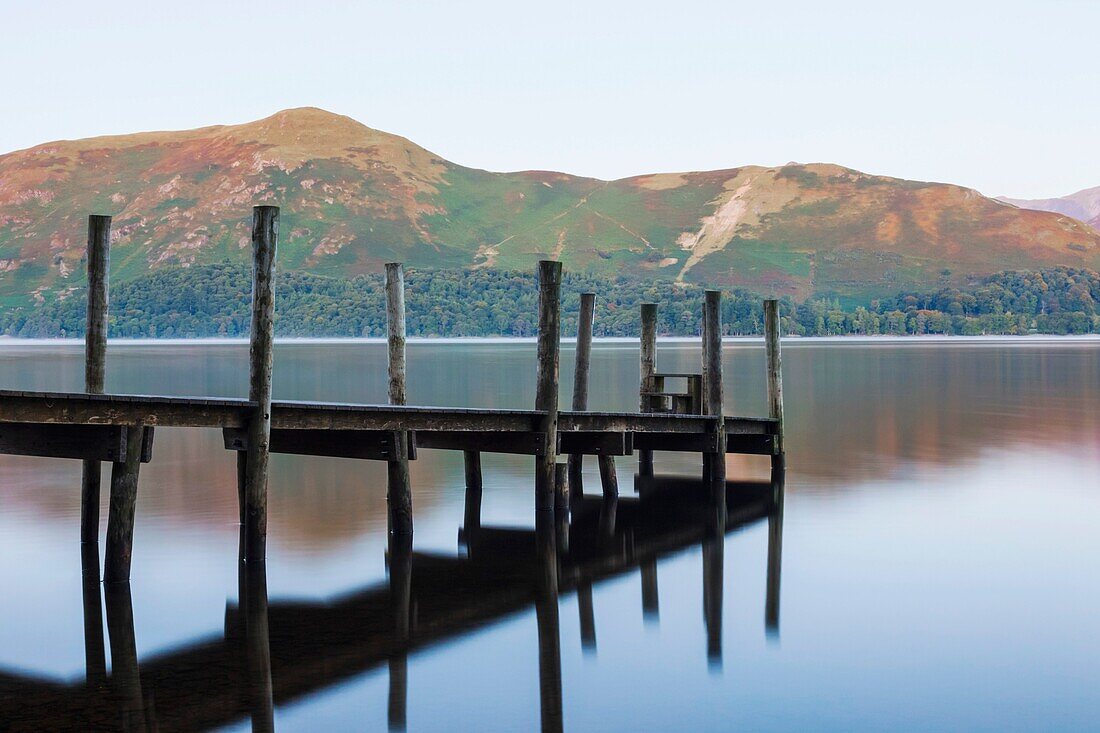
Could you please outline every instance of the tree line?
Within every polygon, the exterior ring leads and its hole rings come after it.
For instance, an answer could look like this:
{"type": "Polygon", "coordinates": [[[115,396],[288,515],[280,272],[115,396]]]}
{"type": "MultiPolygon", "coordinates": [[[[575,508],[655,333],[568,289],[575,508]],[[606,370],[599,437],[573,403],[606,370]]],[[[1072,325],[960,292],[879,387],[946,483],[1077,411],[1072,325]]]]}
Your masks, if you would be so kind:
{"type": "MultiPolygon", "coordinates": [[[[987,277],[967,288],[944,287],[933,292],[911,292],[848,307],[835,298],[817,298],[803,303],[781,300],[780,309],[785,333],[810,336],[857,334],[1079,334],[1100,332],[1100,274],[1086,269],[1060,267],[1034,271],[1009,271],[987,277]]],[[[236,337],[248,334],[251,278],[248,266],[226,263],[166,269],[111,287],[109,336],[130,338],[236,337]]],[[[495,270],[409,270],[406,274],[407,330],[411,336],[534,336],[537,328],[537,288],[533,273],[495,270]]],[[[383,337],[386,329],[383,279],[380,274],[341,279],[301,273],[278,273],[276,302],[277,334],[284,336],[345,337],[383,337]]],[[[575,334],[580,292],[597,293],[596,336],[637,336],[639,304],[646,302],[660,303],[658,329],[662,335],[698,335],[704,292],[703,286],[566,273],[563,282],[562,333],[575,334]]],[[[23,337],[77,337],[83,335],[86,317],[85,291],[76,288],[66,298],[0,314],[0,334],[23,337]]],[[[763,333],[762,296],[736,288],[724,292],[722,318],[725,335],[751,335],[763,333]]]]}

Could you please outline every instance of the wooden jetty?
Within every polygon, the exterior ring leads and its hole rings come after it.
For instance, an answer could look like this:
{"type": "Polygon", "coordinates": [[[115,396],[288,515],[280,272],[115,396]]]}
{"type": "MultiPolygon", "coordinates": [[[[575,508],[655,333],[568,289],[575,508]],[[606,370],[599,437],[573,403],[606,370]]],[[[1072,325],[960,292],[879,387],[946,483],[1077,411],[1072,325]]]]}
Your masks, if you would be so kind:
{"type": "Polygon", "coordinates": [[[713,530],[712,487],[696,479],[653,478],[641,480],[639,497],[590,496],[572,503],[568,548],[555,545],[556,532],[465,525],[458,534],[466,552],[457,555],[416,553],[396,534],[387,555],[388,580],[325,600],[268,601],[264,563],[239,563],[239,603],[226,605],[224,635],[198,639],[142,660],[137,658],[131,599],[127,582],[104,586],[112,667],[109,675],[105,663],[104,628],[96,561],[92,559],[93,580],[83,585],[87,675],[83,681],[47,680],[19,672],[0,671],[0,718],[14,731],[79,729],[186,731],[219,728],[250,719],[254,730],[273,730],[273,709],[386,666],[389,673],[388,717],[391,729],[404,729],[409,690],[407,656],[534,609],[538,633],[540,709],[543,731],[563,730],[559,597],[576,593],[580,618],[580,644],[585,654],[597,653],[593,589],[607,580],[640,571],[643,610],[650,624],[655,621],[659,603],[657,580],[658,560],[694,547],[700,548],[704,570],[701,596],[708,665],[721,664],[724,535],[766,519],[768,526],[764,626],[769,635],[778,632],[782,511],[782,483],[727,483],[722,493],[728,521],[718,534],[713,530]]]}
{"type": "MultiPolygon", "coordinates": [[[[657,370],[657,305],[642,305],[639,412],[587,412],[587,386],[595,295],[587,294],[582,300],[572,411],[558,409],[562,264],[551,261],[539,262],[537,377],[534,410],[425,407],[406,404],[403,272],[400,263],[386,264],[388,333],[389,405],[277,401],[272,396],[275,272],[280,209],[261,205],[253,209],[252,240],[253,268],[251,312],[249,391],[248,399],[103,394],[106,357],[110,216],[91,216],[88,234],[88,315],[85,393],[64,393],[0,390],[0,453],[84,460],[80,535],[85,544],[99,540],[99,462],[112,463],[103,581],[122,582],[129,578],[140,465],[152,460],[154,430],[157,426],[222,428],[227,449],[237,453],[242,558],[253,563],[265,560],[267,533],[267,489],[270,452],[387,461],[389,524],[392,535],[411,536],[413,519],[408,462],[422,449],[463,450],[466,464],[467,518],[475,525],[480,514],[482,452],[527,454],[535,458],[534,492],[537,523],[560,523],[582,496],[580,464],[584,454],[598,456],[604,497],[618,495],[614,458],[638,452],[640,477],[652,476],[654,451],[687,451],[701,454],[704,478],[718,497],[725,485],[725,456],[728,452],[769,455],[780,469],[783,463],[779,317],[775,301],[766,301],[766,352],[770,413],[766,418],[723,415],[721,293],[707,290],[703,322],[703,350],[700,374],[663,373],[657,370]],[[684,391],[671,392],[667,384],[684,379],[684,391]],[[569,455],[572,470],[558,460],[569,455]]],[[[725,512],[725,503],[715,500],[715,510],[725,512]]]]}

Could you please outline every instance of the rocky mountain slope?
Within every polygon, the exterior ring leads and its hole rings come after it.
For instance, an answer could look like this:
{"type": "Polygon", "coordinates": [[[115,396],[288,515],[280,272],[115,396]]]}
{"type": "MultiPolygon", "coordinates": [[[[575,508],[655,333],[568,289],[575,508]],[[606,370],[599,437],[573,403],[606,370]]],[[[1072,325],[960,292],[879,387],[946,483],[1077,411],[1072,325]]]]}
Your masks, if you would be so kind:
{"type": "Polygon", "coordinates": [[[1053,212],[1067,215],[1087,223],[1095,229],[1100,230],[1100,186],[1083,190],[1067,196],[1057,198],[1032,200],[998,197],[999,200],[1027,209],[1053,212]]]}
{"type": "Polygon", "coordinates": [[[964,283],[970,278],[1008,269],[1064,265],[1100,268],[1100,233],[1065,215],[1016,208],[961,187],[875,176],[829,164],[753,166],[705,172],[667,173],[607,181],[542,171],[496,173],[459,166],[400,137],[371,129],[349,118],[313,108],[287,110],[257,122],[179,132],[155,132],[49,143],[0,156],[0,302],[13,304],[62,298],[83,283],[86,215],[92,212],[113,214],[112,278],[124,281],[162,267],[247,259],[250,207],[261,202],[282,205],[279,261],[281,269],[344,276],[377,271],[385,261],[400,260],[418,268],[530,268],[541,257],[562,258],[568,269],[745,288],[802,299],[818,294],[859,301],[912,288],[964,283]]]}

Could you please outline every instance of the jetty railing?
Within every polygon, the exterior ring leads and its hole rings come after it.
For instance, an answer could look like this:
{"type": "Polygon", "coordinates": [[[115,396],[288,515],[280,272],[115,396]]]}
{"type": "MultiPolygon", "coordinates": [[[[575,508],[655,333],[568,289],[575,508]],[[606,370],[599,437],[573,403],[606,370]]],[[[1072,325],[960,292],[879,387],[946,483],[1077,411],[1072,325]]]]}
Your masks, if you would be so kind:
{"type": "Polygon", "coordinates": [[[779,311],[775,300],[765,301],[765,341],[769,416],[741,417],[723,414],[721,292],[705,292],[701,374],[671,374],[657,371],[657,304],[642,304],[639,412],[588,412],[587,401],[595,294],[582,295],[572,410],[558,409],[562,268],[555,260],[538,262],[538,324],[536,397],[533,410],[407,406],[404,279],[401,263],[386,264],[388,405],[279,401],[273,399],[275,269],[279,222],[279,207],[259,205],[252,210],[252,285],[248,399],[104,394],[109,297],[110,216],[90,216],[88,232],[88,314],[85,392],[63,393],[0,390],[0,453],[83,460],[80,539],[87,545],[99,542],[100,461],[112,463],[103,581],[124,581],[129,579],[140,464],[151,461],[155,426],[222,428],[225,448],[236,452],[243,560],[261,563],[266,556],[269,461],[270,452],[386,461],[389,529],[393,536],[412,537],[413,517],[409,465],[421,448],[464,451],[467,527],[480,525],[482,481],[481,452],[533,455],[536,526],[559,523],[582,496],[581,457],[598,456],[603,496],[612,499],[619,493],[614,457],[639,453],[639,479],[652,478],[654,451],[692,451],[702,455],[704,478],[715,498],[716,520],[724,526],[725,456],[728,452],[771,455],[773,472],[782,470],[784,460],[779,311]],[[665,393],[665,378],[686,378],[686,393],[665,393]]]}

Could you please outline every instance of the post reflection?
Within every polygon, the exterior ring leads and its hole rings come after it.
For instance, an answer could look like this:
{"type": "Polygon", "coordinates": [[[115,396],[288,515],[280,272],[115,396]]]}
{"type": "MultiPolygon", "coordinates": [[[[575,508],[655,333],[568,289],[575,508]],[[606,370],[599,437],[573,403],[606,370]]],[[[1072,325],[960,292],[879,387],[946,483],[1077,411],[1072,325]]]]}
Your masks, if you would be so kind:
{"type": "Polygon", "coordinates": [[[519,614],[532,611],[538,634],[530,653],[537,654],[541,729],[561,732],[570,711],[563,697],[560,598],[577,593],[581,648],[591,658],[597,651],[596,616],[603,582],[637,572],[642,581],[642,614],[654,614],[659,606],[657,574],[663,558],[699,546],[703,564],[703,619],[706,630],[705,658],[713,670],[721,670],[725,534],[768,520],[766,633],[778,634],[783,483],[726,483],[726,512],[715,512],[714,501],[702,480],[653,477],[640,486],[639,497],[584,497],[574,502],[568,521],[569,546],[561,545],[562,529],[551,517],[534,528],[483,527],[480,517],[469,516],[459,535],[466,551],[451,553],[414,552],[408,538],[393,538],[387,549],[388,579],[320,601],[269,601],[265,564],[238,563],[238,602],[226,604],[224,637],[205,638],[138,661],[130,585],[100,583],[95,549],[86,553],[82,583],[86,676],[76,683],[54,683],[0,669],[0,718],[14,730],[203,730],[245,723],[255,731],[274,731],[276,706],[300,700],[375,669],[389,671],[389,697],[385,713],[391,730],[405,730],[410,696],[409,655],[519,614]],[[105,638],[110,649],[110,672],[105,663],[105,638]]]}

